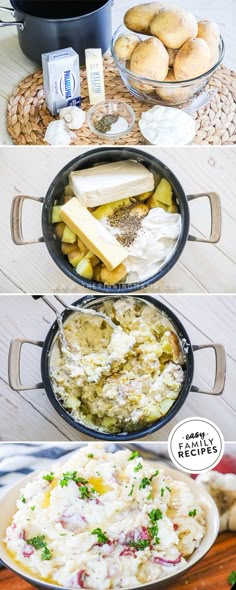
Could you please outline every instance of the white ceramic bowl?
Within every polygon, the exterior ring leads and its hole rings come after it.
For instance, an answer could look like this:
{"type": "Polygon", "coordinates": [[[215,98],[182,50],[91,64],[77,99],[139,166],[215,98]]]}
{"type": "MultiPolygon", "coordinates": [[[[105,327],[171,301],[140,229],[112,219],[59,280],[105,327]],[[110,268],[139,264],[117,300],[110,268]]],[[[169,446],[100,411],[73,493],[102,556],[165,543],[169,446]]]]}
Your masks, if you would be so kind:
{"type": "MultiPolygon", "coordinates": [[[[178,578],[202,558],[207,553],[214,543],[219,531],[219,514],[215,502],[203,486],[184,473],[168,467],[158,461],[156,466],[164,468],[166,473],[177,480],[184,481],[188,483],[204,510],[206,515],[206,533],[200,545],[189,559],[183,568],[176,573],[171,573],[160,580],[123,590],[137,590],[141,589],[150,590],[154,590],[164,588],[166,583],[178,578]]],[[[20,489],[26,485],[31,480],[32,480],[37,472],[35,472],[17,482],[0,500],[0,512],[1,516],[0,523],[0,558],[6,566],[35,587],[41,589],[59,590],[58,589],[66,590],[70,589],[42,581],[26,572],[8,553],[3,542],[6,530],[9,525],[16,510],[16,501],[20,496],[20,489]]]]}

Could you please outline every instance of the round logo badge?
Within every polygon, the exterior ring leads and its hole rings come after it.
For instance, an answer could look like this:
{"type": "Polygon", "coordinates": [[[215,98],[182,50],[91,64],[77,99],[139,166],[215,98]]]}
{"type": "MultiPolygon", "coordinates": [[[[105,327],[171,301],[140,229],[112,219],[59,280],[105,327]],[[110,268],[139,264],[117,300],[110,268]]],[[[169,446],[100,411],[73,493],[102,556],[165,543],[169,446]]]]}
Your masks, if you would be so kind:
{"type": "Polygon", "coordinates": [[[194,474],[198,474],[212,469],[218,464],[222,457],[224,452],[224,440],[223,435],[218,426],[209,420],[199,417],[191,417],[180,422],[174,427],[169,436],[168,443],[168,450],[170,457],[173,462],[180,470],[194,474]]]}

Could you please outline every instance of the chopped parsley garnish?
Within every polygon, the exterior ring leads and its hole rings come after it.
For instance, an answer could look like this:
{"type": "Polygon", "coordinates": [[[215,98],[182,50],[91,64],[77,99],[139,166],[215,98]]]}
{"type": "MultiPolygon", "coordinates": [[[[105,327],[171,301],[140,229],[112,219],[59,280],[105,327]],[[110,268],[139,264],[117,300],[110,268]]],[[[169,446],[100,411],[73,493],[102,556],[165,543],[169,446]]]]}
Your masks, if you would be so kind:
{"type": "Polygon", "coordinates": [[[189,511],[188,515],[191,517],[195,517],[197,513],[197,510],[195,509],[191,510],[193,511],[189,511]]]}
{"type": "Polygon", "coordinates": [[[100,529],[102,528],[96,528],[98,529],[94,529],[92,532],[93,535],[97,535],[98,544],[99,543],[103,543],[101,544],[108,543],[109,540],[105,533],[100,529]]]}
{"type": "Polygon", "coordinates": [[[134,459],[139,457],[140,456],[138,451],[134,451],[134,453],[133,451],[128,459],[128,461],[130,461],[134,459]]]}
{"type": "Polygon", "coordinates": [[[51,473],[45,475],[44,477],[43,475],[43,479],[51,483],[53,481],[54,477],[54,473],[53,472],[49,472],[51,473]]]}
{"type": "Polygon", "coordinates": [[[130,491],[128,495],[128,496],[132,496],[134,489],[134,484],[132,484],[130,491]]]}
{"type": "Polygon", "coordinates": [[[63,473],[63,476],[61,480],[60,481],[60,485],[62,488],[68,486],[69,481],[74,481],[77,485],[78,483],[87,484],[88,482],[88,480],[86,480],[78,475],[77,471],[72,471],[74,472],[69,472],[63,473]]]}
{"type": "Polygon", "coordinates": [[[91,494],[95,493],[97,491],[93,488],[89,489],[88,485],[89,481],[83,478],[78,475],[77,471],[72,471],[74,472],[69,472],[63,473],[63,476],[59,482],[61,487],[67,487],[69,483],[69,481],[72,481],[78,485],[80,495],[81,499],[87,499],[91,497],[91,494]]]}
{"type": "Polygon", "coordinates": [[[89,453],[88,456],[88,458],[94,458],[94,455],[91,453],[89,453]]]}
{"type": "Polygon", "coordinates": [[[161,488],[161,497],[163,497],[165,492],[165,489],[163,488],[161,488]]]}
{"type": "Polygon", "coordinates": [[[138,472],[141,468],[142,469],[143,466],[142,463],[139,462],[135,468],[134,466],[134,472],[138,472]]]}
{"type": "Polygon", "coordinates": [[[155,524],[157,520],[163,519],[162,518],[163,516],[161,510],[159,509],[152,509],[150,513],[149,512],[149,517],[152,523],[155,524]]]}
{"type": "Polygon", "coordinates": [[[33,511],[35,510],[35,506],[31,506],[30,508],[32,512],[33,511]]]}
{"type": "Polygon", "coordinates": [[[165,486],[167,490],[171,493],[172,491],[170,487],[166,486],[165,486]]]}
{"type": "Polygon", "coordinates": [[[231,584],[232,587],[236,582],[236,571],[232,571],[228,577],[228,581],[230,585],[231,584]]]}
{"type": "Polygon", "coordinates": [[[22,503],[26,503],[26,498],[23,496],[21,496],[21,499],[22,503]]]}
{"type": "Polygon", "coordinates": [[[152,474],[150,478],[146,477],[143,478],[140,483],[139,488],[140,489],[144,489],[152,483],[150,482],[154,479],[153,478],[159,474],[159,470],[158,470],[152,474]]]}
{"type": "Polygon", "coordinates": [[[41,559],[44,560],[50,560],[52,556],[52,555],[46,543],[45,542],[45,536],[43,535],[38,535],[38,536],[31,538],[33,539],[29,539],[25,542],[30,545],[34,547],[36,550],[43,549],[42,553],[41,554],[41,559]]]}
{"type": "Polygon", "coordinates": [[[143,551],[143,550],[149,546],[149,540],[141,539],[141,540],[134,542],[136,541],[130,541],[129,544],[130,547],[134,547],[135,549],[143,551]]]}

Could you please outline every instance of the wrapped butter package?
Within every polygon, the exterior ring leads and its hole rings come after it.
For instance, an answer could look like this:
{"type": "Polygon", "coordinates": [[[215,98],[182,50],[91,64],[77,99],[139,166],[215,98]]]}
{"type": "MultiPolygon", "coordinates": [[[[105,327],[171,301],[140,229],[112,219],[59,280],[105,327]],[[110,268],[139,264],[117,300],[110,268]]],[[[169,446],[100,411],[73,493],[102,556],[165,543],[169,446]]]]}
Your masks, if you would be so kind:
{"type": "Polygon", "coordinates": [[[130,160],[123,160],[97,166],[90,168],[72,172],[69,176],[69,182],[74,194],[83,206],[88,207],[94,207],[132,196],[136,196],[142,193],[154,190],[154,176],[144,165],[136,161],[130,160]]]}
{"type": "Polygon", "coordinates": [[[104,77],[103,62],[102,53],[101,49],[97,48],[97,49],[85,49],[86,62],[86,66],[88,85],[90,105],[94,105],[105,100],[105,86],[104,77]]]}
{"type": "Polygon", "coordinates": [[[60,109],[69,106],[80,106],[81,102],[80,91],[80,73],[79,56],[71,47],[58,51],[42,54],[42,62],[44,86],[44,90],[47,106],[52,115],[56,115],[60,109]]]}

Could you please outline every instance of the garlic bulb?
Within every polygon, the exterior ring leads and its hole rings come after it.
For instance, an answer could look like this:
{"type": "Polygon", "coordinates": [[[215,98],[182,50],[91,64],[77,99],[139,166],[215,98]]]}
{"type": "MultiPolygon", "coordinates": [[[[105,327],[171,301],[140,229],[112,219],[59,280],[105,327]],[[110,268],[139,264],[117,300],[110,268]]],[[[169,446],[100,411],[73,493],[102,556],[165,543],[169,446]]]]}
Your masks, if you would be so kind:
{"type": "Polygon", "coordinates": [[[59,118],[64,120],[69,129],[77,129],[81,128],[85,121],[86,116],[84,111],[78,107],[74,106],[70,106],[64,108],[60,110],[59,114],[59,118]]]}
{"type": "Polygon", "coordinates": [[[70,132],[70,131],[66,126],[64,120],[58,120],[50,122],[46,131],[45,138],[44,136],[45,141],[51,145],[69,145],[74,137],[74,134],[70,132]]]}
{"type": "Polygon", "coordinates": [[[197,481],[206,486],[207,490],[216,502],[220,515],[220,530],[223,531],[227,530],[236,531],[236,475],[231,473],[223,474],[215,471],[211,471],[198,476],[197,481]]]}

